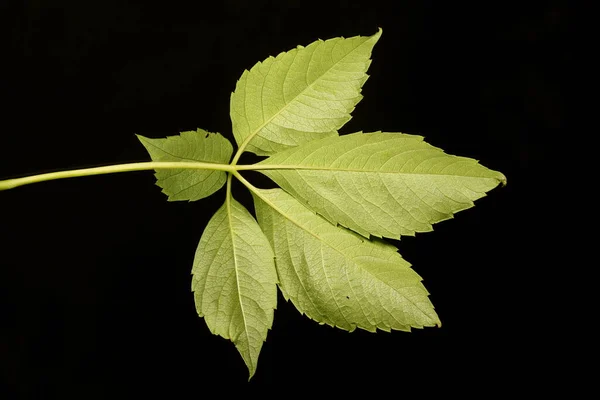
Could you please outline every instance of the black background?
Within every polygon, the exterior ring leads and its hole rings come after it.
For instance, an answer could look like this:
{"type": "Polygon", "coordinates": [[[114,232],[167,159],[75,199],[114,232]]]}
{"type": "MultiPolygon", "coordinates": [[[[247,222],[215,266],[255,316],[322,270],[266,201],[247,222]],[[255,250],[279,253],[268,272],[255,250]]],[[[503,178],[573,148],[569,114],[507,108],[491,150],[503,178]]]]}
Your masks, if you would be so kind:
{"type": "MultiPolygon", "coordinates": [[[[149,160],[133,133],[158,138],[199,127],[233,139],[228,107],[230,94],[243,70],[266,57],[321,38],[374,34],[380,26],[384,34],[375,48],[363,97],[342,133],[381,130],[419,134],[448,153],[472,157],[508,176],[508,186],[494,190],[473,208],[437,225],[434,232],[393,242],[424,279],[443,324],[442,328],[390,333],[345,332],[320,325],[304,317],[280,296],[274,324],[261,355],[256,376],[247,384],[247,369],[232,343],[212,335],[196,313],[190,288],[190,269],[197,243],[207,222],[223,200],[223,189],[208,200],[168,203],[148,171],[40,183],[0,193],[0,394],[4,398],[67,398],[94,399],[167,395],[171,398],[206,397],[209,390],[235,388],[298,391],[373,389],[375,395],[431,394],[435,392],[471,394],[510,393],[523,383],[534,389],[532,370],[551,369],[553,356],[544,349],[537,330],[544,319],[544,297],[531,295],[544,279],[532,276],[542,263],[529,234],[547,210],[533,204],[532,197],[543,185],[532,176],[547,155],[543,138],[565,135],[568,89],[562,77],[572,56],[568,41],[573,26],[573,10],[558,0],[526,6],[506,3],[460,6],[454,2],[248,1],[203,2],[89,1],[0,1],[0,25],[2,29],[0,179],[57,170],[149,160]]],[[[235,184],[236,198],[250,206],[248,193],[235,184]]],[[[267,180],[248,174],[255,184],[269,185],[267,180]]]]}

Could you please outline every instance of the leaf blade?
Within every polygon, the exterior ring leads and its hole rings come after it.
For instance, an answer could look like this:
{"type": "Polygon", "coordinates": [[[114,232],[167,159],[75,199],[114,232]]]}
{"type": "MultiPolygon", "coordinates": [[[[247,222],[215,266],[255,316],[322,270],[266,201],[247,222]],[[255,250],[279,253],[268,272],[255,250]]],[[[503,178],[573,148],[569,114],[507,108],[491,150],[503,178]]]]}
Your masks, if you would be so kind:
{"type": "Polygon", "coordinates": [[[254,375],[262,345],[273,322],[273,316],[276,305],[276,285],[277,279],[271,247],[256,221],[240,203],[231,198],[215,213],[209,222],[200,240],[194,260],[192,288],[198,314],[203,317],[212,333],[231,340],[235,345],[247,365],[250,378],[254,375]]]}
{"type": "Polygon", "coordinates": [[[244,71],[231,96],[230,105],[233,132],[238,145],[258,155],[268,155],[319,138],[332,135],[351,118],[350,113],[361,99],[361,89],[367,78],[366,71],[370,64],[370,53],[381,35],[381,29],[375,35],[368,37],[337,38],[314,42],[306,47],[301,46],[258,63],[249,71],[244,71]]]}
{"type": "MultiPolygon", "coordinates": [[[[153,161],[194,161],[214,163],[228,163],[233,152],[233,148],[230,142],[218,133],[212,133],[199,129],[195,131],[189,131],[183,132],[179,135],[170,136],[166,138],[153,139],[138,135],[137,136],[150,155],[153,161]]],[[[173,169],[169,170],[156,170],[155,175],[157,179],[157,184],[168,197],[168,201],[195,201],[209,196],[221,188],[226,180],[226,173],[222,171],[191,169],[173,169]]]]}
{"type": "Polygon", "coordinates": [[[280,288],[286,299],[290,299],[300,312],[319,322],[351,331],[357,327],[373,332],[378,328],[387,331],[391,329],[408,331],[412,327],[441,325],[419,276],[410,268],[410,264],[401,258],[394,247],[380,241],[369,241],[342,227],[334,226],[323,218],[315,214],[281,189],[252,189],[258,221],[274,249],[280,288]]]}
{"type": "Polygon", "coordinates": [[[473,202],[507,179],[500,173],[486,168],[473,159],[448,155],[441,150],[424,142],[422,137],[404,134],[375,132],[366,134],[358,133],[316,140],[275,154],[257,164],[257,169],[314,211],[333,223],[343,225],[366,237],[370,235],[393,238],[432,230],[432,224],[451,218],[454,213],[472,207],[473,202]]]}

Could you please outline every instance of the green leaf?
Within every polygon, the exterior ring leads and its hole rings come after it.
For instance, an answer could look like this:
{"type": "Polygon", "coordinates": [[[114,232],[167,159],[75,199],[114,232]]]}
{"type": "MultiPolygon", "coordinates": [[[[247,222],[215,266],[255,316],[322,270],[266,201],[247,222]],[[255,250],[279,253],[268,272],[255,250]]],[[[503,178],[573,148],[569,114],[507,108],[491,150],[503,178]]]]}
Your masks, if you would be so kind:
{"type": "Polygon", "coordinates": [[[301,46],[258,63],[249,71],[244,71],[231,96],[230,113],[236,142],[242,149],[261,155],[268,155],[325,136],[336,135],[336,131],[351,118],[350,113],[361,99],[361,87],[368,78],[366,71],[370,64],[371,51],[381,35],[381,30],[374,35],[367,37],[336,38],[324,41],[319,40],[305,47],[301,46]]]}
{"type": "Polygon", "coordinates": [[[272,325],[274,310],[276,306],[276,285],[277,279],[272,250],[265,236],[260,229],[256,221],[244,207],[229,196],[225,203],[214,215],[209,222],[200,240],[194,260],[192,288],[198,314],[204,318],[211,332],[232,341],[242,356],[248,368],[250,377],[255,373],[260,350],[272,325]]]}
{"type": "Polygon", "coordinates": [[[440,323],[419,276],[410,268],[410,264],[401,258],[394,247],[379,240],[370,241],[344,228],[333,225],[307,208],[281,189],[262,190],[254,188],[253,193],[258,221],[274,249],[280,288],[286,299],[291,299],[298,310],[314,320],[351,331],[358,327],[369,331],[394,329],[408,331],[412,327],[434,326],[440,323]]]}
{"type": "Polygon", "coordinates": [[[473,201],[480,198],[500,183],[506,183],[506,178],[501,173],[482,167],[476,160],[446,154],[441,150],[423,142],[422,137],[397,133],[385,133],[378,132],[366,134],[358,133],[314,141],[276,154],[258,164],[261,168],[277,168],[260,170],[308,207],[333,223],[340,224],[368,237],[369,234],[380,237],[397,238],[401,235],[412,235],[433,230],[431,224],[451,218],[457,212],[473,206],[473,201]]]}
{"type": "Polygon", "coordinates": [[[217,191],[227,182],[226,203],[212,216],[197,246],[192,272],[192,289],[198,314],[204,318],[211,332],[233,342],[247,365],[250,378],[255,374],[261,348],[272,326],[277,299],[277,285],[300,312],[319,322],[351,331],[357,327],[370,331],[405,330],[441,324],[420,277],[392,246],[379,238],[394,238],[432,230],[432,224],[451,218],[454,213],[472,207],[474,202],[500,183],[506,184],[506,176],[478,164],[477,160],[449,155],[423,141],[423,137],[396,133],[357,133],[339,137],[337,131],[351,118],[350,114],[361,99],[362,86],[366,82],[372,49],[381,36],[381,30],[373,36],[320,40],[264,60],[243,73],[230,100],[233,133],[239,148],[232,160],[233,145],[220,134],[197,130],[157,140],[137,135],[154,162],[138,162],[47,173],[0,181],[0,191],[42,181],[132,171],[155,170],[157,182],[170,201],[203,199],[217,191]],[[252,191],[258,221],[230,195],[233,175],[252,191]],[[285,189],[258,190],[239,173],[257,169],[285,189]],[[244,150],[271,157],[254,165],[237,165],[244,150]]]}
{"type": "MultiPolygon", "coordinates": [[[[162,139],[152,139],[136,135],[149,153],[153,161],[190,162],[203,162],[224,164],[229,163],[233,150],[231,143],[218,133],[210,133],[200,129],[196,131],[187,131],[180,134],[162,139]]],[[[194,201],[207,197],[221,188],[226,180],[226,173],[222,171],[194,169],[162,169],[156,171],[157,184],[168,197],[168,201],[178,201],[183,200],[194,201]]]]}

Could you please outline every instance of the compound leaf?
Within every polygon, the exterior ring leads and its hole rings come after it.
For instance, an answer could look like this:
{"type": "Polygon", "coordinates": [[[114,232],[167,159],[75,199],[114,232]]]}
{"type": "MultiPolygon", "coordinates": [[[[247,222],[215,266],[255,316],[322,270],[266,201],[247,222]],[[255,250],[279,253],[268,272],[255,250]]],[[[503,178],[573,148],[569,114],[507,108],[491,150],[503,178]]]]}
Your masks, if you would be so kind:
{"type": "Polygon", "coordinates": [[[198,314],[203,317],[212,333],[231,340],[235,345],[247,365],[250,377],[255,373],[259,354],[268,332],[272,325],[274,310],[276,306],[276,286],[277,278],[271,246],[255,220],[243,206],[229,196],[225,203],[214,215],[209,222],[199,242],[194,261],[192,287],[198,314]]]}
{"type": "Polygon", "coordinates": [[[393,133],[375,132],[366,134],[358,133],[321,139],[277,153],[259,163],[257,167],[272,168],[260,170],[308,207],[333,223],[341,224],[363,235],[394,238],[432,230],[432,224],[453,217],[453,213],[472,207],[473,201],[480,198],[500,183],[506,183],[506,178],[501,173],[486,168],[473,159],[448,155],[441,150],[424,142],[421,136],[393,133]]]}
{"type": "Polygon", "coordinates": [[[397,253],[396,248],[380,240],[370,241],[342,227],[333,225],[307,208],[281,189],[264,190],[254,188],[253,194],[258,221],[274,249],[280,288],[286,299],[291,299],[298,310],[314,320],[351,331],[358,327],[369,331],[394,329],[408,331],[413,327],[435,326],[440,323],[419,276],[411,269],[409,264],[397,253]]]}
{"type": "MultiPolygon", "coordinates": [[[[230,160],[233,150],[231,143],[224,137],[218,133],[210,133],[200,129],[196,131],[187,131],[180,134],[159,139],[153,139],[138,135],[137,136],[150,155],[153,161],[169,162],[201,162],[226,164],[230,160]]],[[[183,200],[194,201],[207,197],[221,188],[226,180],[226,173],[222,171],[195,169],[185,169],[161,169],[156,171],[157,184],[168,197],[168,201],[178,201],[183,200]]]]}
{"type": "Polygon", "coordinates": [[[374,35],[367,37],[336,38],[324,41],[319,40],[305,47],[301,46],[258,63],[249,71],[244,71],[231,96],[230,111],[234,136],[238,146],[260,155],[269,155],[284,149],[325,136],[336,135],[336,131],[351,118],[350,113],[361,99],[361,88],[367,79],[366,71],[370,64],[370,55],[381,34],[381,30],[374,35]]]}

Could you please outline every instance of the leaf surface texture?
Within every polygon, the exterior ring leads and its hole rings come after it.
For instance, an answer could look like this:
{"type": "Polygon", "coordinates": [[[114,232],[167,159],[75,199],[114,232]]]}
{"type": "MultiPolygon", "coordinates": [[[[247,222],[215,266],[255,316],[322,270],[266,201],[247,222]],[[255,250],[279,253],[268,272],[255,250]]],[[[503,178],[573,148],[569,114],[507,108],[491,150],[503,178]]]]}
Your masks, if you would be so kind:
{"type": "Polygon", "coordinates": [[[408,331],[412,327],[434,326],[440,323],[419,276],[397,252],[396,248],[379,240],[370,241],[342,227],[333,225],[307,208],[281,189],[262,190],[256,188],[253,193],[258,221],[274,249],[280,288],[286,299],[291,299],[298,310],[316,321],[351,331],[358,327],[369,331],[394,329],[408,331]]]}
{"type": "Polygon", "coordinates": [[[210,220],[200,240],[194,260],[192,288],[198,314],[203,317],[212,333],[219,335],[233,342],[247,365],[251,378],[256,370],[259,354],[268,332],[272,325],[276,301],[277,279],[272,250],[269,243],[253,217],[240,203],[230,197],[210,220]]]}
{"type": "MultiPolygon", "coordinates": [[[[189,131],[183,132],[179,135],[170,136],[166,138],[152,139],[137,134],[139,139],[150,155],[153,161],[168,162],[204,162],[225,164],[229,163],[233,150],[231,143],[219,133],[210,133],[199,129],[195,131],[189,131]]],[[[168,201],[195,201],[209,196],[221,188],[226,181],[226,173],[222,171],[194,169],[185,169],[161,169],[156,171],[157,184],[168,197],[168,201]]]]}
{"type": "Polygon", "coordinates": [[[230,112],[234,136],[238,146],[242,147],[247,140],[246,150],[261,155],[269,155],[286,148],[327,136],[336,135],[336,131],[351,118],[350,113],[361,99],[361,88],[367,79],[366,72],[370,64],[370,57],[373,47],[381,35],[380,31],[374,35],[367,37],[336,38],[324,41],[319,40],[305,47],[301,46],[258,63],[249,71],[244,71],[230,100],[230,112]]]}
{"type": "Polygon", "coordinates": [[[333,223],[340,224],[366,236],[397,238],[401,235],[413,235],[417,232],[431,231],[433,224],[453,217],[453,213],[472,207],[474,202],[506,179],[501,173],[486,168],[473,159],[448,155],[441,150],[424,142],[421,136],[393,133],[356,133],[317,140],[275,154],[258,164],[269,169],[260,170],[304,204],[333,223]]]}

